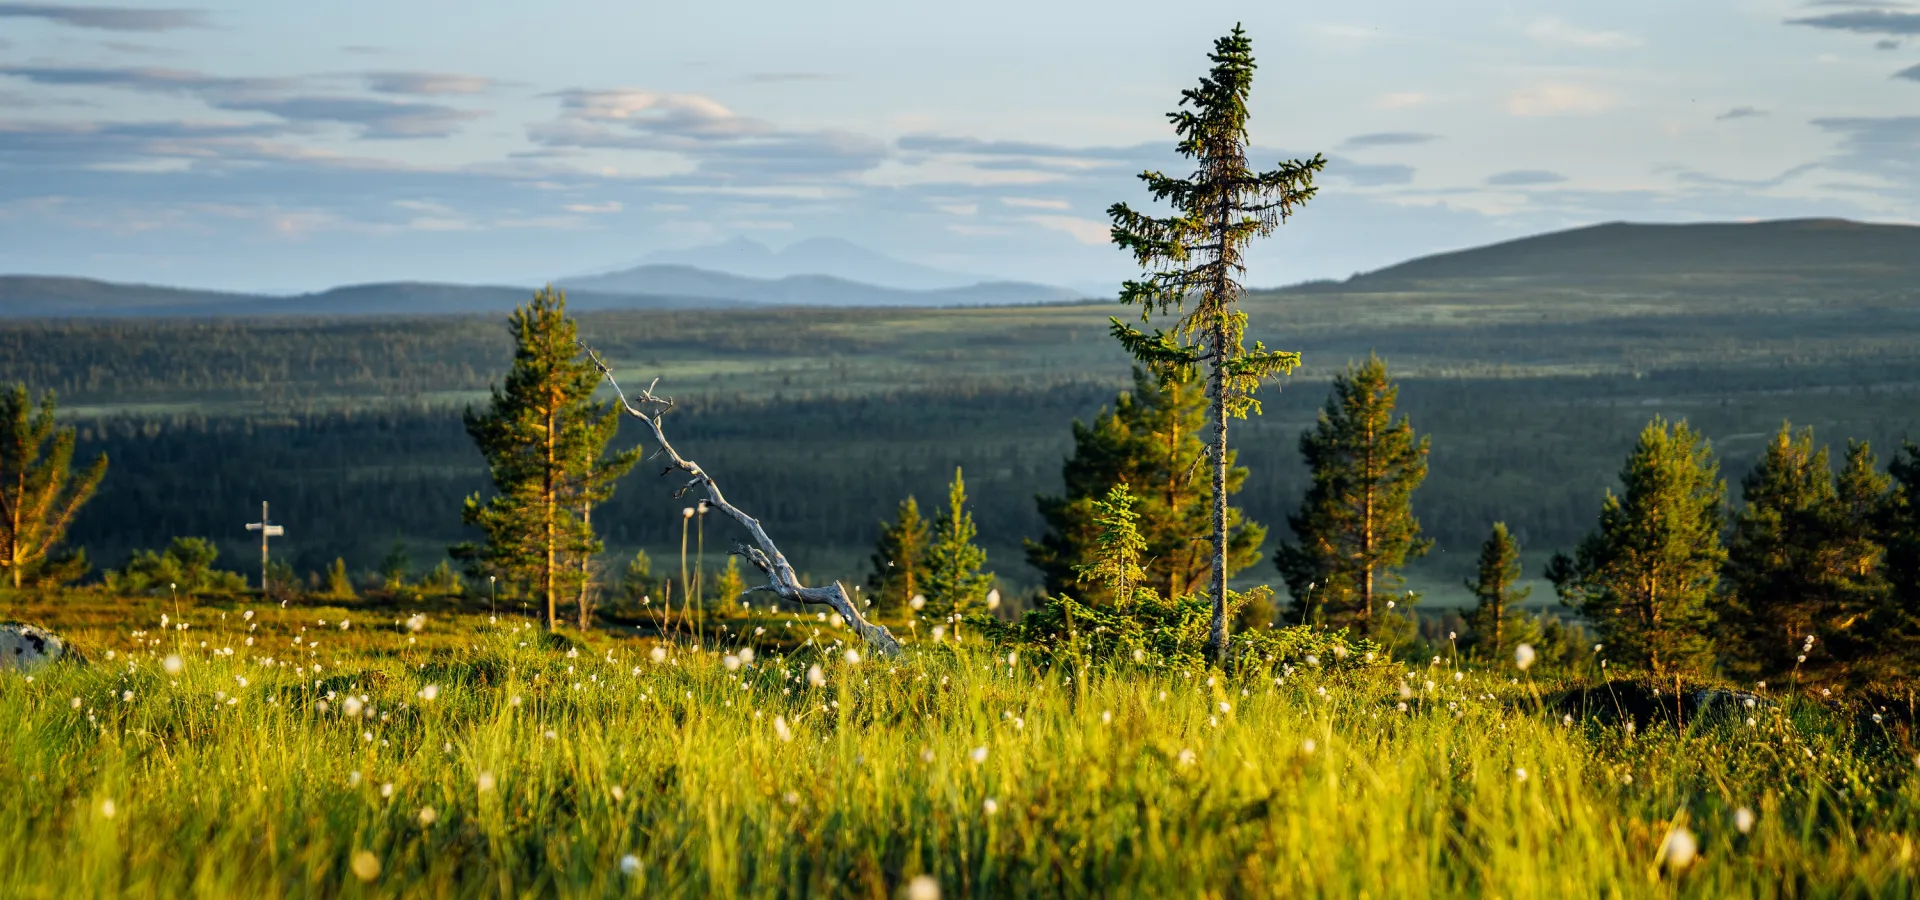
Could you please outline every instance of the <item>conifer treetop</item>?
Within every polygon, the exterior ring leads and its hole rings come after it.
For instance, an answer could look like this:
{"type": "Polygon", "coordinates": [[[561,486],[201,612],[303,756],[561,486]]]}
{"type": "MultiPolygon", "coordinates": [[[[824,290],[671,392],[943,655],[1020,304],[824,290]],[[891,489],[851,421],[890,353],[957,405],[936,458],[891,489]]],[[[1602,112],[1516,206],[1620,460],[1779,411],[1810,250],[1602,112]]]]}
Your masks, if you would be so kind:
{"type": "Polygon", "coordinates": [[[1174,213],[1163,217],[1149,216],[1118,202],[1109,208],[1112,241],[1129,252],[1148,275],[1123,283],[1120,301],[1140,307],[1143,324],[1155,313],[1178,313],[1174,327],[1146,334],[1113,318],[1112,333],[1135,357],[1164,375],[1189,375],[1194,366],[1213,359],[1202,340],[1217,327],[1225,332],[1225,353],[1217,362],[1225,371],[1229,413],[1239,418],[1259,409],[1251,394],[1264,378],[1293,371],[1300,359],[1298,352],[1268,350],[1261,342],[1244,349],[1246,317],[1235,305],[1242,291],[1243,249],[1253,238],[1269,234],[1317,191],[1311,180],[1326,165],[1323,156],[1285,161],[1270,171],[1254,171],[1247,162],[1248,102],[1255,67],[1250,40],[1240,26],[1215,42],[1210,73],[1181,94],[1180,108],[1167,114],[1178,136],[1177,152],[1195,162],[1195,171],[1184,179],[1149,170],[1138,175],[1155,201],[1169,203],[1174,213]]]}

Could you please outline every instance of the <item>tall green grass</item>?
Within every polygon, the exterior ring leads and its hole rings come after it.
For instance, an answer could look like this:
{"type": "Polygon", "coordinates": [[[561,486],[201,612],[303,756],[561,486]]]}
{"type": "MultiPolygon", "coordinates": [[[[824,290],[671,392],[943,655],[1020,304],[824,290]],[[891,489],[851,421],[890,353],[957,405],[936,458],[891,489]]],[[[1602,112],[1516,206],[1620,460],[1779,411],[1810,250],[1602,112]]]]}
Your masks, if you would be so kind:
{"type": "Polygon", "coordinates": [[[1473,672],[1449,662],[1331,672],[1315,666],[1232,678],[1198,669],[1041,670],[999,648],[918,643],[903,660],[848,659],[841,629],[800,618],[814,645],[741,663],[732,646],[663,645],[613,637],[553,643],[518,619],[431,615],[416,632],[391,611],[198,609],[160,629],[161,607],[132,605],[122,618],[78,606],[30,611],[79,638],[89,662],[0,677],[0,896],[898,896],[917,875],[932,878],[946,896],[1560,896],[1911,895],[1916,888],[1917,762],[1887,727],[1796,701],[1632,730],[1563,718],[1549,703],[1556,689],[1508,666],[1473,672]],[[1668,857],[1678,831],[1697,838],[1698,858],[1683,868],[1668,857]],[[1755,814],[1750,833],[1735,827],[1740,807],[1755,814]]]}

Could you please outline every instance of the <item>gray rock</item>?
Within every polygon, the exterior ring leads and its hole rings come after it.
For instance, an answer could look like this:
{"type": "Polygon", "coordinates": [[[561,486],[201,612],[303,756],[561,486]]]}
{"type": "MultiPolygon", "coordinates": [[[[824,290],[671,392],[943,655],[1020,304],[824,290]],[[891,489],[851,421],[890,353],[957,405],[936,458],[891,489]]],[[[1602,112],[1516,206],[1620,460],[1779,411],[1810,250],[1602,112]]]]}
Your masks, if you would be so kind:
{"type": "Polygon", "coordinates": [[[59,659],[78,656],[63,640],[51,632],[37,626],[18,623],[0,623],[0,670],[33,671],[59,659]]]}

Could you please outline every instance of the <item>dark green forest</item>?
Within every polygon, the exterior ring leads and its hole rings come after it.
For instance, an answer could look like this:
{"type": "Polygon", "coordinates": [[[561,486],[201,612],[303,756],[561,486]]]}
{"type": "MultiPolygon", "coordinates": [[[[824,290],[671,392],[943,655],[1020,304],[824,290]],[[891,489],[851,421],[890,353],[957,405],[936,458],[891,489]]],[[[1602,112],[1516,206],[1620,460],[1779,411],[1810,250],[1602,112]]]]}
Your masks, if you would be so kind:
{"type": "MultiPolygon", "coordinates": [[[[1443,600],[1493,520],[1505,519],[1531,555],[1565,548],[1590,527],[1596,505],[1640,427],[1655,413],[1690,420],[1710,436],[1730,475],[1745,471],[1782,419],[1813,426],[1824,441],[1864,438],[1889,451],[1919,426],[1920,385],[1891,365],[1877,371],[1843,363],[1541,377],[1406,377],[1400,406],[1433,442],[1432,473],[1414,503],[1436,552],[1414,567],[1416,587],[1431,584],[1443,600]]],[[[160,546],[176,534],[208,535],[243,561],[249,544],[241,527],[267,498],[290,531],[281,550],[303,574],[343,555],[355,569],[371,568],[398,539],[411,545],[421,570],[431,566],[445,544],[461,539],[460,499],[483,486],[482,465],[452,406],[415,404],[271,414],[122,413],[80,420],[81,458],[103,450],[113,461],[112,473],[72,534],[101,564],[116,565],[134,548],[160,546]]],[[[1119,385],[1071,382],[1048,388],[935,386],[841,397],[694,397],[668,417],[676,444],[721,476],[731,496],[791,544],[797,560],[824,573],[851,574],[884,517],[909,493],[931,503],[954,466],[965,467],[994,570],[1016,585],[1031,583],[1017,543],[1041,531],[1032,495],[1057,490],[1072,419],[1091,419],[1119,385]]],[[[1240,461],[1252,469],[1242,501],[1253,519],[1281,528],[1305,487],[1296,439],[1323,401],[1325,384],[1303,379],[1267,397],[1266,414],[1238,425],[1240,461]]],[[[625,482],[599,521],[610,547],[664,549],[677,543],[680,505],[645,462],[625,482]]],[[[1243,577],[1271,580],[1263,564],[1243,577]]]]}
{"type": "MultiPolygon", "coordinates": [[[[1268,559],[1306,485],[1297,445],[1343,366],[1377,351],[1400,384],[1400,408],[1432,443],[1431,474],[1412,502],[1435,551],[1411,565],[1409,582],[1438,602],[1466,602],[1462,581],[1492,521],[1506,520],[1524,548],[1527,580],[1536,581],[1546,558],[1580,540],[1640,429],[1656,414],[1689,421],[1709,438],[1728,478],[1738,481],[1783,421],[1814,428],[1822,443],[1870,440],[1886,459],[1920,424],[1920,306],[1902,279],[1825,270],[1691,273],[1662,270],[1484,275],[1419,270],[1246,296],[1253,338],[1304,353],[1301,370],[1260,394],[1266,412],[1234,425],[1236,453],[1251,472],[1238,502],[1269,529],[1268,559]]],[[[241,570],[255,557],[242,527],[267,499],[289,530],[280,550],[302,575],[344,557],[356,572],[372,569],[402,540],[422,572],[461,539],[460,500],[484,485],[482,461],[460,425],[460,409],[481,402],[512,356],[504,316],[32,320],[0,323],[0,381],[58,392],[63,418],[79,427],[82,460],[104,450],[112,470],[71,534],[101,568],[182,534],[210,536],[241,570]]],[[[1058,491],[1073,419],[1089,420],[1129,382],[1127,356],[1106,333],[1117,303],[992,308],[620,310],[579,312],[580,335],[609,359],[622,381],[678,398],[666,426],[681,451],[711,469],[735,501],[764,521],[804,570],[859,581],[879,524],[908,493],[934,505],[955,465],[964,468],[991,568],[1014,589],[1036,584],[1019,545],[1043,530],[1033,497],[1058,491]]],[[[677,551],[680,500],[644,461],[594,520],[613,553],[677,551]]],[[[1265,561],[1241,574],[1243,584],[1278,580],[1265,561]]]]}

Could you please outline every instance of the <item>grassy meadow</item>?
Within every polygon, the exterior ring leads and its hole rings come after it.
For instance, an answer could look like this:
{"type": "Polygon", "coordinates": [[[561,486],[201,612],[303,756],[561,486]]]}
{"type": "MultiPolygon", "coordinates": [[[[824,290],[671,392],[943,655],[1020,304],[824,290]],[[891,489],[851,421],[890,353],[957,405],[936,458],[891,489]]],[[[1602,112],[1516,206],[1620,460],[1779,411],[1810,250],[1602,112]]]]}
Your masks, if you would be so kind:
{"type": "Polygon", "coordinates": [[[88,591],[11,602],[4,617],[47,624],[75,642],[87,659],[0,677],[0,789],[0,896],[934,896],[1270,896],[1911,896],[1919,880],[1920,782],[1908,704],[1771,691],[1754,703],[1618,714],[1627,682],[1601,687],[1604,669],[1551,673],[1443,656],[1421,663],[1289,659],[1227,675],[1193,668],[1042,666],[968,634],[934,643],[916,626],[903,659],[848,657],[844,630],[811,614],[742,613],[709,622],[706,640],[648,626],[551,639],[526,619],[432,606],[310,606],[113,597],[88,591]]]}

